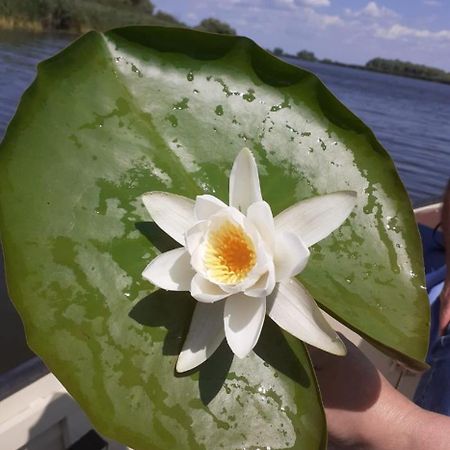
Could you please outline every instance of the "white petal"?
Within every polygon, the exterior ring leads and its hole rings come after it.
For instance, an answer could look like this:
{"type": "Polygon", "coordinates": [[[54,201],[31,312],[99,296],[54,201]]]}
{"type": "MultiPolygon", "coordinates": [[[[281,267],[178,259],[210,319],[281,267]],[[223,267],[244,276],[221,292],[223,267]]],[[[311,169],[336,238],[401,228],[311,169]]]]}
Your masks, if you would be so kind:
{"type": "Polygon", "coordinates": [[[215,284],[208,281],[204,277],[197,273],[192,279],[190,291],[191,291],[191,296],[200,302],[208,303],[212,303],[222,299],[229,296],[230,294],[223,291],[220,287],[215,284]]]}
{"type": "MultiPolygon", "coordinates": [[[[225,207],[212,217],[210,219],[208,222],[212,227],[219,226],[225,221],[231,221],[243,227],[244,229],[247,228],[249,223],[245,215],[235,208],[231,207],[225,207]]],[[[252,223],[251,225],[252,229],[256,230],[252,223]]]]}
{"type": "Polygon", "coordinates": [[[197,220],[203,220],[208,219],[212,215],[216,213],[222,209],[228,206],[226,204],[217,198],[211,195],[202,195],[197,197],[195,202],[194,213],[197,220]]]}
{"type": "Polygon", "coordinates": [[[275,278],[275,271],[273,263],[270,266],[268,271],[260,277],[260,279],[252,286],[248,289],[246,289],[244,293],[248,296],[255,297],[265,297],[271,294],[275,286],[276,281],[275,278]]]}
{"type": "Polygon", "coordinates": [[[247,217],[253,224],[257,229],[266,245],[269,251],[273,252],[274,244],[274,240],[275,230],[274,221],[271,209],[267,202],[262,201],[251,204],[247,211],[247,217]]]}
{"type": "Polygon", "coordinates": [[[296,275],[302,271],[306,265],[308,261],[310,253],[308,249],[297,235],[289,232],[286,232],[275,235],[275,251],[274,260],[276,281],[280,281],[288,279],[296,275]]]}
{"type": "Polygon", "coordinates": [[[189,291],[191,286],[192,279],[195,273],[190,265],[190,256],[185,248],[178,248],[161,254],[151,261],[143,271],[142,276],[156,286],[171,291],[189,291]]]}
{"type": "Polygon", "coordinates": [[[201,274],[205,277],[207,275],[206,270],[204,264],[204,260],[205,246],[206,246],[205,242],[202,242],[194,251],[191,256],[190,263],[193,268],[196,272],[201,274]]]}
{"type": "Polygon", "coordinates": [[[185,233],[185,245],[190,254],[192,255],[198,247],[202,241],[205,235],[207,228],[207,221],[201,221],[196,224],[185,233]]]}
{"type": "Polygon", "coordinates": [[[219,303],[209,304],[197,303],[194,311],[189,330],[184,343],[183,348],[177,360],[176,368],[177,372],[184,372],[193,369],[210,357],[219,346],[225,337],[223,323],[223,318],[224,302],[217,302],[219,303]]]}
{"type": "Polygon", "coordinates": [[[280,282],[272,295],[267,298],[267,313],[280,327],[299,339],[309,344],[333,354],[340,355],[346,355],[346,350],[345,346],[339,337],[326,320],[312,297],[302,285],[294,279],[280,282]]]}
{"type": "Polygon", "coordinates": [[[285,210],[275,217],[275,227],[277,232],[289,231],[300,236],[305,245],[309,247],[328,236],[332,232],[338,228],[347,218],[356,204],[356,192],[350,191],[342,191],[315,197],[300,202],[285,210]]]}
{"type": "Polygon", "coordinates": [[[265,315],[266,305],[266,301],[265,297],[249,297],[243,294],[236,294],[225,300],[224,317],[224,325],[226,338],[229,345],[234,354],[240,358],[247,356],[257,343],[262,327],[265,315]]]}
{"type": "Polygon", "coordinates": [[[182,245],[186,244],[184,233],[195,224],[194,215],[194,201],[185,197],[165,192],[150,192],[143,195],[142,198],[144,204],[151,216],[154,222],[165,232],[175,240],[182,245]]]}
{"type": "Polygon", "coordinates": [[[245,148],[238,154],[235,160],[230,174],[229,197],[229,204],[245,214],[249,206],[253,203],[262,200],[257,167],[255,160],[249,149],[245,148]]]}

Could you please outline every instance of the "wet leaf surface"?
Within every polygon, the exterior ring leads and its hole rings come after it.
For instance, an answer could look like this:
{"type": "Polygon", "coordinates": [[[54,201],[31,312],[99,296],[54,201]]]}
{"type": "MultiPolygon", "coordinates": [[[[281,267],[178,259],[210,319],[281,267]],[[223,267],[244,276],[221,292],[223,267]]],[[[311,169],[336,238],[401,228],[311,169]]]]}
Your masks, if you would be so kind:
{"type": "Polygon", "coordinates": [[[189,295],[157,291],[140,277],[143,269],[158,253],[176,246],[152,223],[141,202],[141,193],[154,190],[174,192],[190,197],[207,192],[227,201],[229,170],[236,155],[244,145],[252,149],[258,162],[263,196],[276,214],[301,199],[338,190],[354,190],[358,193],[357,208],[339,230],[313,247],[311,261],[300,279],[325,309],[392,355],[415,367],[423,366],[428,334],[428,305],[424,288],[421,248],[409,201],[389,157],[368,128],[340,104],[312,74],[273,58],[248,39],[204,34],[191,31],[150,28],[125,28],[103,34],[89,33],[58,55],[40,65],[38,78],[25,95],[0,148],[0,225],[10,295],[23,318],[29,343],[88,413],[100,431],[137,449],[269,448],[325,449],[325,423],[315,380],[303,343],[284,334],[267,318],[260,342],[250,357],[239,361],[224,344],[199,370],[180,377],[173,372],[195,302],[189,295]]]}

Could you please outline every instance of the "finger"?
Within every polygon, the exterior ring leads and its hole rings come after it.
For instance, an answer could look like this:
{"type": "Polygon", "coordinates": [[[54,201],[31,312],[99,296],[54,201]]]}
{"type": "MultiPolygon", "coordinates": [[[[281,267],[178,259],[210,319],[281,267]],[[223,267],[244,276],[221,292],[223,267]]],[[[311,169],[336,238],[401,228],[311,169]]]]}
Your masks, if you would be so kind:
{"type": "Polygon", "coordinates": [[[440,296],[440,304],[439,327],[439,333],[441,336],[445,333],[446,329],[450,322],[450,287],[446,284],[440,296]]]}
{"type": "Polygon", "coordinates": [[[439,319],[439,332],[440,336],[444,335],[448,326],[450,323],[450,305],[445,305],[443,306],[441,302],[440,316],[439,319]]]}

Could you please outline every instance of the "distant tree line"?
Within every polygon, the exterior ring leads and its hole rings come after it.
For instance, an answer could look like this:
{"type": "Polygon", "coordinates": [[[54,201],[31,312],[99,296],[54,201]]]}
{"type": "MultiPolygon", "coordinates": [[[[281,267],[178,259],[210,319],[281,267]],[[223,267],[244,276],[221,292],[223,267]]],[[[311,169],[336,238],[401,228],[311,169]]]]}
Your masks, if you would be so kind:
{"type": "MultiPolygon", "coordinates": [[[[65,30],[79,32],[91,29],[104,30],[115,27],[127,25],[155,25],[188,27],[188,26],[170,14],[163,11],[156,11],[152,2],[148,0],[0,0],[0,28],[28,27],[45,30],[65,30]]],[[[228,24],[213,18],[205,18],[195,28],[200,30],[224,34],[236,34],[235,30],[228,24]]]]}
{"type": "Polygon", "coordinates": [[[213,18],[208,18],[202,20],[196,28],[197,30],[212,32],[221,34],[232,35],[236,35],[236,31],[228,24],[217,19],[213,18]]]}
{"type": "Polygon", "coordinates": [[[284,52],[283,48],[278,47],[274,47],[276,48],[271,52],[277,56],[282,56],[291,57],[308,61],[319,61],[313,52],[306,50],[302,50],[298,52],[295,55],[284,52]]]}
{"type": "Polygon", "coordinates": [[[275,56],[300,59],[305,61],[316,62],[354,68],[362,70],[368,70],[409,77],[417,78],[439,82],[450,83],[450,73],[440,69],[396,59],[395,60],[380,58],[375,58],[369,61],[363,66],[359,65],[342,63],[328,58],[322,59],[318,59],[313,52],[306,50],[301,50],[294,55],[284,52],[282,48],[276,46],[272,52],[275,56]]]}
{"type": "Polygon", "coordinates": [[[296,54],[297,58],[308,61],[316,62],[318,60],[313,52],[305,50],[302,50],[296,54]]]}
{"type": "Polygon", "coordinates": [[[366,63],[365,67],[370,70],[387,73],[411,77],[444,82],[450,82],[450,73],[440,69],[431,67],[424,65],[403,61],[397,59],[393,60],[380,58],[374,58],[366,63]]]}

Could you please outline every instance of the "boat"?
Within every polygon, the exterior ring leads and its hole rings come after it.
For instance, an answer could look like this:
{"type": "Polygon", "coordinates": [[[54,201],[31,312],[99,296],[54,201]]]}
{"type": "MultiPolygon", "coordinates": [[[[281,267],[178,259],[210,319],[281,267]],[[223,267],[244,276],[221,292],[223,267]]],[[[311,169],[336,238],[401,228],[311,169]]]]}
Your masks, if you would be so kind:
{"type": "MultiPolygon", "coordinates": [[[[106,449],[113,450],[127,450],[125,446],[101,436],[96,432],[84,413],[53,374],[51,374],[39,358],[33,356],[0,376],[0,450],[7,450],[83,450],[87,449],[94,450],[106,449]]],[[[358,335],[329,316],[328,317],[335,329],[343,334],[362,350],[391,383],[397,389],[409,398],[412,398],[421,375],[412,371],[382,353],[358,335]]],[[[426,266],[428,253],[433,244],[434,230],[438,229],[441,216],[442,203],[437,203],[414,210],[415,216],[423,238],[424,253],[426,266]]]]}

